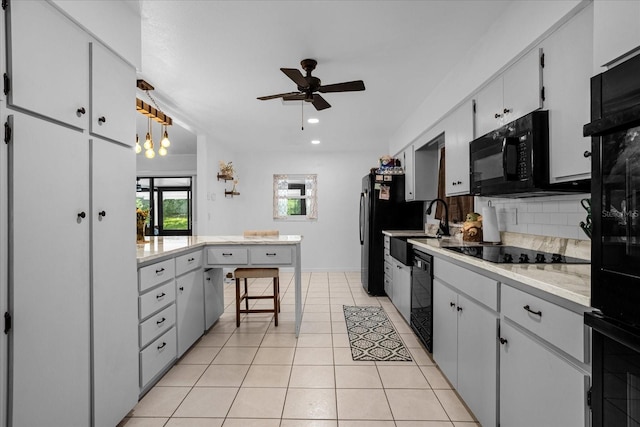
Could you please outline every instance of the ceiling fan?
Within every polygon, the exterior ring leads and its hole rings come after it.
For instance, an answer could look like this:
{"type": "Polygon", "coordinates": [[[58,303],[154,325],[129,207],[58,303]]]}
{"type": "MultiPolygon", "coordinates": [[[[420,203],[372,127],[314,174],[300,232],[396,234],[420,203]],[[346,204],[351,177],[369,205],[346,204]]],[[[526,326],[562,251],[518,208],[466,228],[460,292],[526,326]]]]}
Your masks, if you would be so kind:
{"type": "Polygon", "coordinates": [[[281,98],[285,101],[302,101],[311,102],[318,112],[332,106],[320,95],[314,92],[326,93],[337,92],[362,91],[366,89],[362,80],[326,85],[322,85],[320,79],[311,75],[317,64],[317,61],[313,59],[305,59],[301,61],[301,67],[307,72],[305,77],[298,69],[286,68],[279,68],[284,73],[297,85],[298,91],[267,96],[259,97],[256,99],[263,100],[267,100],[281,98]]]}

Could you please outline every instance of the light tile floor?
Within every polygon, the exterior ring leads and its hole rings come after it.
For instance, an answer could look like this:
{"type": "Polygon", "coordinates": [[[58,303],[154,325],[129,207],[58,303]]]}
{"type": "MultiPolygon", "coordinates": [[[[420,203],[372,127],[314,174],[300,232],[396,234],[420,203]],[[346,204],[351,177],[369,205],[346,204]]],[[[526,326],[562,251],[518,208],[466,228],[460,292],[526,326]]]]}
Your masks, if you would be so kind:
{"type": "MultiPolygon", "coordinates": [[[[281,308],[279,326],[275,328],[271,314],[245,314],[239,329],[235,326],[234,283],[225,284],[225,312],[221,318],[141,400],[118,427],[437,427],[479,427],[472,415],[387,297],[371,297],[362,289],[359,272],[331,272],[303,274],[302,292],[304,312],[300,336],[296,339],[294,333],[294,287],[291,273],[281,272],[281,308]],[[342,305],[382,305],[414,358],[412,362],[358,362],[352,361],[342,305]]],[[[257,294],[271,291],[269,280],[257,279],[250,283],[250,293],[257,294]]],[[[256,306],[269,304],[269,300],[257,300],[256,306]]]]}

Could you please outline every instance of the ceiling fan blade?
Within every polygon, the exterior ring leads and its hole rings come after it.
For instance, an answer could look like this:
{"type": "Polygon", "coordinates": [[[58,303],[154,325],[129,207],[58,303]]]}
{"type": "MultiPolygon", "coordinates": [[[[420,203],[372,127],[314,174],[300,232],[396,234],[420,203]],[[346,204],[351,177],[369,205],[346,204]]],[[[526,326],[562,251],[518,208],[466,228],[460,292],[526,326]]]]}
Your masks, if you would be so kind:
{"type": "Polygon", "coordinates": [[[290,92],[288,93],[276,94],[274,95],[259,97],[256,99],[263,100],[268,100],[278,98],[283,98],[301,94],[298,92],[290,92]]]}
{"type": "Polygon", "coordinates": [[[312,103],[316,109],[318,111],[329,108],[332,106],[322,97],[320,95],[314,94],[312,103]]]}
{"type": "Polygon", "coordinates": [[[304,93],[298,93],[296,94],[283,97],[283,100],[286,101],[303,101],[306,99],[307,95],[304,93]]]}
{"type": "Polygon", "coordinates": [[[322,93],[335,92],[358,91],[362,91],[365,90],[364,82],[361,80],[354,81],[334,84],[320,86],[318,91],[322,93]]]}
{"type": "Polygon", "coordinates": [[[307,88],[309,85],[307,81],[300,71],[297,69],[284,68],[280,68],[280,70],[284,73],[301,88],[307,88]]]}

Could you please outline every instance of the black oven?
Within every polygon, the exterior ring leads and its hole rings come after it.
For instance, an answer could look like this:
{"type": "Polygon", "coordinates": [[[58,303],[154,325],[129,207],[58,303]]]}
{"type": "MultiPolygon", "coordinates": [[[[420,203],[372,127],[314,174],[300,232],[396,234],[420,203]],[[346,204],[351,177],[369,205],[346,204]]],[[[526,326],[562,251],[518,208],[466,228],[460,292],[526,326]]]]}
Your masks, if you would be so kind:
{"type": "Polygon", "coordinates": [[[548,111],[538,110],[522,117],[472,141],[469,146],[470,156],[470,171],[471,193],[476,195],[489,196],[501,195],[506,196],[512,195],[517,197],[551,194],[555,192],[563,193],[568,191],[589,192],[589,181],[585,180],[549,185],[549,124],[548,111]]]}
{"type": "Polygon", "coordinates": [[[433,256],[414,249],[413,254],[412,283],[411,281],[411,302],[410,325],[429,352],[432,352],[433,308],[433,256]]]}
{"type": "Polygon", "coordinates": [[[592,327],[593,343],[592,363],[593,367],[592,406],[594,427],[640,426],[640,399],[638,391],[640,384],[640,88],[640,56],[637,56],[591,79],[591,123],[584,126],[584,136],[592,136],[592,180],[591,203],[593,227],[592,238],[592,266],[591,305],[600,311],[585,315],[585,323],[592,327]]]}

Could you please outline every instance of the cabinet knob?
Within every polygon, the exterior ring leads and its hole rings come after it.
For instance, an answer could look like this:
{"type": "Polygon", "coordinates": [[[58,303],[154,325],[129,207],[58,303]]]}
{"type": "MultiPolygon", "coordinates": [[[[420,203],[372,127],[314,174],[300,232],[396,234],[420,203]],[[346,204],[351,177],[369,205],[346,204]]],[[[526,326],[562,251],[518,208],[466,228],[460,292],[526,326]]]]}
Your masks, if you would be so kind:
{"type": "Polygon", "coordinates": [[[504,108],[503,111],[504,114],[507,114],[511,112],[511,110],[507,108],[504,108]]]}
{"type": "Polygon", "coordinates": [[[454,302],[450,302],[450,307],[455,307],[455,303],[454,302]]]}
{"type": "Polygon", "coordinates": [[[499,113],[495,113],[494,117],[497,119],[501,118],[502,116],[503,115],[499,113]]]}
{"type": "Polygon", "coordinates": [[[451,185],[454,185],[455,187],[456,183],[455,181],[451,183],[453,184],[451,185]]]}
{"type": "Polygon", "coordinates": [[[508,342],[508,340],[502,337],[500,337],[499,340],[502,345],[507,344],[508,342]]]}
{"type": "Polygon", "coordinates": [[[587,158],[591,157],[592,153],[589,151],[584,151],[583,155],[586,159],[587,158]]]}
{"type": "Polygon", "coordinates": [[[457,309],[458,312],[462,312],[463,311],[462,307],[458,306],[457,309]]]}
{"type": "Polygon", "coordinates": [[[463,183],[461,181],[456,181],[458,182],[455,184],[460,185],[463,183]]]}
{"type": "Polygon", "coordinates": [[[102,116],[98,118],[98,122],[99,124],[103,124],[106,123],[106,119],[105,116],[102,116]]]}
{"type": "Polygon", "coordinates": [[[78,108],[76,112],[77,112],[77,116],[79,117],[85,114],[86,112],[85,108],[83,107],[79,107],[81,108],[78,108]]]}
{"type": "Polygon", "coordinates": [[[184,287],[179,287],[180,292],[181,291],[184,291],[184,287]]]}
{"type": "Polygon", "coordinates": [[[102,210],[103,211],[98,212],[98,216],[101,217],[105,217],[106,215],[106,211],[102,210]]]}
{"type": "Polygon", "coordinates": [[[80,221],[86,217],[86,214],[83,210],[81,213],[80,211],[77,215],[78,220],[80,221]]]}

